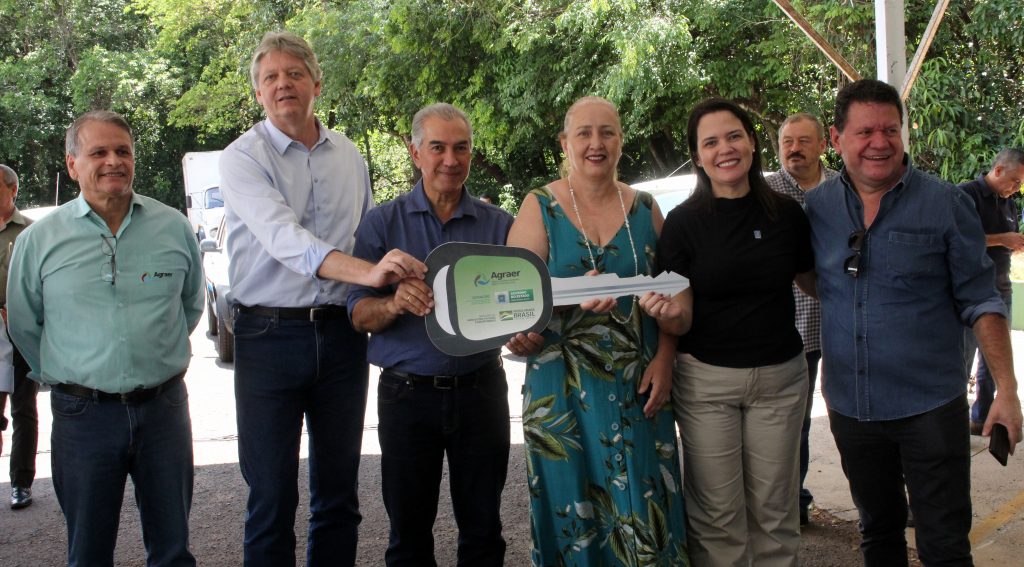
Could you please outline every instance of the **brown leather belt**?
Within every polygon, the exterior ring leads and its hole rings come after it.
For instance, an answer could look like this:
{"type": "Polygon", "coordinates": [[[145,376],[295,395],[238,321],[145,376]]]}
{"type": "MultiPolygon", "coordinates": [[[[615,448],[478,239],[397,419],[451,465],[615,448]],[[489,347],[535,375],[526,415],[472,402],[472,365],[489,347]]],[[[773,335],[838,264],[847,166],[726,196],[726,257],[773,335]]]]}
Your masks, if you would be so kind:
{"type": "Polygon", "coordinates": [[[56,392],[77,397],[101,401],[118,401],[123,404],[130,405],[138,405],[153,400],[163,392],[176,385],[183,380],[185,373],[184,371],[167,380],[163,383],[152,388],[144,389],[140,388],[130,392],[122,393],[110,393],[74,384],[57,384],[51,387],[56,392]]]}

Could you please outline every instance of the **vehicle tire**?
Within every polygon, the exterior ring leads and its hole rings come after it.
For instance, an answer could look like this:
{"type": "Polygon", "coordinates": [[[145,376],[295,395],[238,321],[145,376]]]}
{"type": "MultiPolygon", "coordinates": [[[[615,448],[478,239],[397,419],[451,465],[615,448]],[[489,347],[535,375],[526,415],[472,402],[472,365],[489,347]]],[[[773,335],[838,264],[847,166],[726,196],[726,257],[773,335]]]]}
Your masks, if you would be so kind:
{"type": "Polygon", "coordinates": [[[226,363],[233,362],[234,352],[234,338],[232,333],[226,326],[223,318],[218,318],[218,329],[216,345],[219,360],[226,363]]]}
{"type": "Polygon", "coordinates": [[[219,324],[218,319],[214,310],[213,305],[207,302],[206,308],[207,312],[208,329],[208,333],[212,336],[217,336],[219,331],[219,324]]]}

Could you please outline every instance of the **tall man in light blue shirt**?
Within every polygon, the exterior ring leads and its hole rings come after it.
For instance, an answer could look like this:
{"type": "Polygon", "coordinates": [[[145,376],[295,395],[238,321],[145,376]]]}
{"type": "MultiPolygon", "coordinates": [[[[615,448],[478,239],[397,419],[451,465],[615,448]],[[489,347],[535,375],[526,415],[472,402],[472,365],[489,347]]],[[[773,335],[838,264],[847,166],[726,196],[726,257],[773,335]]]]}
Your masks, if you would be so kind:
{"type": "Polygon", "coordinates": [[[321,72],[315,55],[303,39],[287,32],[266,33],[252,60],[250,72],[255,95],[268,117],[233,142],[221,156],[221,189],[225,200],[231,293],[228,300],[235,306],[235,388],[241,471],[250,489],[245,522],[244,565],[287,567],[295,564],[295,519],[300,438],[305,417],[309,440],[310,521],[307,548],[307,565],[354,565],[359,519],[357,480],[368,380],[365,334],[354,331],[346,312],[347,281],[378,288],[408,277],[423,277],[426,267],[408,254],[392,249],[376,265],[351,256],[355,231],[363,214],[373,206],[366,164],[352,143],[344,136],[326,129],[313,115],[313,104],[321,89],[321,72]]]}
{"type": "Polygon", "coordinates": [[[193,462],[191,426],[183,376],[191,358],[189,336],[202,314],[204,295],[199,247],[187,219],[176,210],[133,192],[134,146],[130,127],[120,115],[107,111],[93,111],[80,116],[67,131],[66,162],[70,177],[79,183],[81,195],[27,228],[16,241],[9,271],[7,303],[11,337],[31,368],[30,378],[51,385],[53,484],[68,525],[68,556],[70,565],[112,565],[126,476],[132,476],[149,565],[191,566],[196,564],[188,549],[188,519],[193,489],[193,462]]]}

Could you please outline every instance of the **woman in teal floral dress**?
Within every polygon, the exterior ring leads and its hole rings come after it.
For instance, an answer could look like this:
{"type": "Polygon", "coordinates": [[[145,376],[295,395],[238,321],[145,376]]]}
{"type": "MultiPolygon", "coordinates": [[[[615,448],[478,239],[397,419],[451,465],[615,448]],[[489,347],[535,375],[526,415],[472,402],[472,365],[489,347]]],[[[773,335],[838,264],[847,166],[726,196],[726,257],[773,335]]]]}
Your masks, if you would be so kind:
{"type": "MultiPolygon", "coordinates": [[[[542,336],[516,337],[508,345],[515,354],[529,353],[523,408],[535,566],[606,566],[687,565],[685,521],[673,416],[666,404],[670,392],[674,344],[639,307],[633,297],[593,301],[556,311],[542,336]]],[[[651,273],[653,251],[663,219],[651,197],[616,181],[615,169],[621,152],[622,132],[615,106],[603,99],[589,96],[576,102],[568,111],[561,141],[568,167],[567,176],[527,195],[508,240],[509,245],[527,247],[546,259],[552,277],[574,277],[596,272],[631,276],[651,273]]]]}

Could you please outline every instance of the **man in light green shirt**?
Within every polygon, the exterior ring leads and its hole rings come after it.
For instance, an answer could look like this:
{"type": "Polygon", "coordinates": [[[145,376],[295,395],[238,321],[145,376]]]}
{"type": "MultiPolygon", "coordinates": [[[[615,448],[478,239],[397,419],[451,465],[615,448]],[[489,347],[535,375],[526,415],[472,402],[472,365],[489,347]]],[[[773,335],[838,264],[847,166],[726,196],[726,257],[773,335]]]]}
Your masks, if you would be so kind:
{"type": "Polygon", "coordinates": [[[80,116],[67,131],[66,160],[70,177],[79,183],[81,195],[27,228],[16,241],[9,270],[7,302],[11,338],[31,367],[30,378],[51,385],[53,484],[68,525],[69,564],[111,564],[126,477],[133,479],[149,564],[191,566],[196,564],[188,549],[188,516],[192,498],[193,470],[191,427],[183,375],[190,359],[189,333],[195,328],[203,308],[203,279],[198,246],[187,219],[177,211],[133,191],[134,145],[130,127],[121,116],[109,111],[93,111],[80,116]]]}

